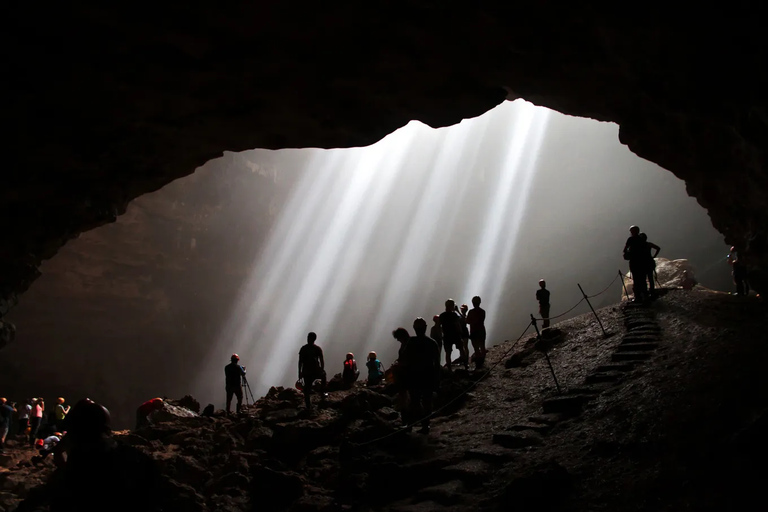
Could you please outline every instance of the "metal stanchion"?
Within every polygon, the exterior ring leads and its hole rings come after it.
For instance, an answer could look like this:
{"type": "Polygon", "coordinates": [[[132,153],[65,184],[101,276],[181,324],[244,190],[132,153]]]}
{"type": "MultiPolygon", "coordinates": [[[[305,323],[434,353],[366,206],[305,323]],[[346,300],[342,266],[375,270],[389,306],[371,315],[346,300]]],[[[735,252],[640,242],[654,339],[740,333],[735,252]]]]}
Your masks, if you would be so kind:
{"type": "Polygon", "coordinates": [[[587,295],[583,290],[580,284],[577,283],[578,286],[584,298],[587,302],[589,306],[596,318],[599,324],[601,329],[603,332],[604,337],[608,337],[608,333],[605,330],[599,317],[594,309],[591,304],[587,295]]]}
{"type": "Polygon", "coordinates": [[[618,271],[620,278],[621,276],[622,284],[626,298],[629,300],[629,295],[628,290],[626,286],[623,272],[620,270],[618,271]]]}
{"type": "MultiPolygon", "coordinates": [[[[561,389],[554,370],[547,352],[546,350],[542,350],[548,364],[550,370],[557,389],[558,394],[563,394],[561,389]]],[[[538,342],[540,343],[542,342],[539,330],[537,325],[537,321],[533,314],[531,314],[530,317],[533,325],[536,332],[538,342]]]]}

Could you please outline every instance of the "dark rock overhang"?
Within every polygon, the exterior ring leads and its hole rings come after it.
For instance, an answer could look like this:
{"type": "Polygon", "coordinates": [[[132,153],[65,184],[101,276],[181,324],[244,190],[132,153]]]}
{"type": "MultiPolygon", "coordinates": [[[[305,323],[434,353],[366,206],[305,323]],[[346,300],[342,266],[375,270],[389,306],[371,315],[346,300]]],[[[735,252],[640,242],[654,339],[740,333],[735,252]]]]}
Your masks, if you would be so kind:
{"type": "Polygon", "coordinates": [[[38,275],[38,265],[76,234],[114,220],[133,198],[159,188],[227,150],[296,147],[344,147],[369,145],[415,118],[437,128],[479,115],[506,99],[521,98],[569,114],[619,123],[621,141],[642,157],[654,161],[686,181],[688,192],[707,209],[715,227],[740,249],[759,277],[768,260],[767,236],[768,42],[757,12],[739,11],[731,4],[715,12],[699,6],[685,22],[640,22],[633,16],[606,19],[598,7],[555,2],[526,5],[448,7],[442,2],[301,2],[242,2],[224,7],[165,1],[145,9],[134,4],[93,6],[64,3],[44,8],[21,2],[6,9],[5,72],[12,91],[6,93],[7,154],[11,154],[0,190],[4,239],[0,251],[0,317],[38,275]]]}

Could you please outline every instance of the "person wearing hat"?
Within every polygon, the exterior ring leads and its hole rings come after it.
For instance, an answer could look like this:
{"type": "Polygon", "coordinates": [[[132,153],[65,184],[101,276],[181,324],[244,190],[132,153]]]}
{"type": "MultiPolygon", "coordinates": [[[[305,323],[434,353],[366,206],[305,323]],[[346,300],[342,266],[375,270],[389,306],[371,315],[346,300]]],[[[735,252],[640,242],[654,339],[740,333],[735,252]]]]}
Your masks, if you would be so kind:
{"type": "Polygon", "coordinates": [[[226,413],[230,415],[231,403],[233,395],[237,398],[236,408],[236,412],[239,413],[242,405],[243,394],[242,387],[242,378],[246,373],[245,367],[238,364],[240,359],[238,354],[232,354],[230,364],[225,366],[225,379],[226,401],[226,413]]]}
{"type": "Polygon", "coordinates": [[[539,303],[539,312],[543,320],[542,324],[542,328],[548,328],[550,324],[549,318],[550,310],[550,292],[546,288],[546,283],[544,279],[540,279],[539,282],[540,289],[536,291],[536,298],[539,303]]]}
{"type": "Polygon", "coordinates": [[[153,413],[164,408],[164,402],[162,398],[154,398],[145,402],[137,409],[136,422],[136,430],[142,427],[152,425],[148,417],[153,413]]]}
{"type": "Polygon", "coordinates": [[[57,402],[55,409],[55,425],[59,430],[63,429],[65,419],[70,410],[70,406],[65,406],[65,399],[62,397],[58,397],[57,402]]]}

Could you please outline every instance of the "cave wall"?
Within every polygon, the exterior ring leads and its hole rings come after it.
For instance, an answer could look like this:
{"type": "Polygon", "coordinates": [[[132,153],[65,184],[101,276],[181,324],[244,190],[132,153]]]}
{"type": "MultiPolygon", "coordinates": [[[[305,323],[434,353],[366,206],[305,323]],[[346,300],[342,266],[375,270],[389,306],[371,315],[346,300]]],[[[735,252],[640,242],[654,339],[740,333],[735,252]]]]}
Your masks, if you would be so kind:
{"type": "MultiPolygon", "coordinates": [[[[3,55],[11,91],[5,98],[7,161],[0,196],[4,238],[0,250],[0,316],[5,315],[39,274],[38,267],[76,234],[115,220],[132,199],[159,188],[227,150],[292,147],[346,147],[370,144],[414,118],[439,127],[481,114],[502,101],[519,97],[569,114],[618,122],[621,141],[642,157],[654,161],[686,181],[688,190],[708,211],[715,227],[740,248],[755,271],[755,285],[768,262],[766,239],[768,184],[765,149],[768,141],[768,42],[757,11],[740,10],[738,3],[714,11],[700,5],[685,23],[667,23],[668,9],[649,23],[630,17],[608,18],[597,5],[544,2],[524,6],[476,3],[456,9],[431,1],[320,4],[302,1],[287,3],[238,2],[225,7],[165,2],[148,11],[136,6],[60,4],[44,8],[26,2],[9,5],[3,55]]],[[[12,338],[13,326],[0,322],[0,345],[12,338]]]]}

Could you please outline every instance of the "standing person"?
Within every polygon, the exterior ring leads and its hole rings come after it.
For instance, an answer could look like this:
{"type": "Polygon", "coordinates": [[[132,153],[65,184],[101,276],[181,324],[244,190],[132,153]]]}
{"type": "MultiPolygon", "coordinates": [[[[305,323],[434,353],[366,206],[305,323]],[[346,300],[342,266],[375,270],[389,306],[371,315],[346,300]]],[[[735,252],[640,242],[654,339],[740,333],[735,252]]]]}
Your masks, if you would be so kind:
{"type": "Polygon", "coordinates": [[[384,369],[382,363],[378,360],[376,352],[372,351],[368,354],[368,358],[366,365],[368,372],[367,384],[369,388],[380,384],[384,375],[384,369]]]}
{"type": "Polygon", "coordinates": [[[486,338],[486,329],[484,324],[486,316],[485,310],[480,308],[481,300],[480,296],[474,296],[472,299],[473,308],[467,313],[467,320],[470,330],[470,338],[474,349],[475,367],[481,369],[484,365],[485,356],[487,351],[485,346],[486,338]]]}
{"type": "Polygon", "coordinates": [[[653,243],[648,241],[648,236],[644,233],[640,233],[640,237],[645,243],[643,250],[646,263],[646,278],[649,284],[649,294],[651,298],[656,298],[655,285],[655,274],[656,264],[655,259],[658,255],[660,251],[660,247],[653,243]],[[655,254],[651,254],[651,250],[655,250],[655,254]]]}
{"type": "Polygon", "coordinates": [[[326,373],[324,369],[324,358],[322,349],[315,344],[317,337],[315,332],[309,332],[307,336],[307,342],[299,351],[298,374],[299,379],[303,379],[303,389],[306,408],[311,410],[311,394],[313,385],[315,380],[321,379],[321,393],[323,398],[327,397],[326,388],[326,373]]]}
{"type": "Polygon", "coordinates": [[[354,354],[350,352],[346,354],[346,357],[344,362],[342,375],[342,379],[344,383],[350,386],[357,380],[359,376],[359,371],[356,362],[354,358],[354,354]]]}
{"type": "Polygon", "coordinates": [[[445,353],[446,368],[451,371],[451,356],[452,346],[460,347],[461,343],[461,321],[455,310],[455,303],[451,298],[445,301],[445,311],[439,315],[440,322],[443,338],[443,346],[445,353]]]}
{"type": "Polygon", "coordinates": [[[155,412],[164,408],[164,403],[163,399],[158,397],[147,401],[138,407],[136,415],[136,429],[146,426],[150,426],[152,424],[149,419],[149,416],[155,412]]]}
{"type": "Polygon", "coordinates": [[[55,408],[55,423],[54,428],[59,430],[63,430],[64,422],[66,416],[69,412],[70,408],[69,406],[65,406],[65,399],[62,397],[57,397],[57,404],[55,408]]]}
{"type": "Polygon", "coordinates": [[[437,388],[440,368],[439,349],[437,342],[426,336],[427,322],[421,317],[415,319],[413,325],[415,336],[411,338],[406,347],[404,357],[406,363],[405,367],[407,372],[406,384],[409,397],[407,420],[403,421],[409,425],[420,418],[422,427],[419,433],[429,433],[430,416],[432,412],[432,394],[437,388]]]}
{"type": "Polygon", "coordinates": [[[226,402],[226,413],[231,414],[231,403],[233,395],[237,398],[236,407],[236,413],[240,413],[243,397],[242,382],[242,378],[246,375],[246,371],[245,367],[238,364],[240,359],[238,354],[232,354],[229,364],[225,366],[225,380],[226,402]]]}
{"type": "Polygon", "coordinates": [[[645,301],[647,297],[647,289],[646,282],[647,270],[646,243],[640,236],[640,229],[637,225],[630,226],[630,236],[626,241],[623,251],[623,256],[625,260],[629,261],[629,266],[633,281],[634,301],[639,302],[645,301]]]}
{"type": "Polygon", "coordinates": [[[13,414],[16,410],[15,408],[8,404],[6,398],[0,398],[0,453],[4,453],[4,444],[11,425],[13,414]]]}
{"type": "Polygon", "coordinates": [[[29,426],[29,420],[31,412],[31,407],[29,399],[24,398],[22,401],[18,409],[17,416],[18,414],[18,430],[16,435],[21,436],[26,435],[26,431],[29,426]]]}
{"type": "Polygon", "coordinates": [[[459,311],[459,315],[461,326],[461,347],[460,345],[461,358],[463,362],[465,370],[469,370],[469,340],[470,336],[468,327],[467,318],[468,307],[466,304],[462,304],[459,311]]]}
{"type": "Polygon", "coordinates": [[[749,284],[747,278],[747,269],[740,259],[736,250],[735,246],[732,246],[728,258],[728,262],[731,266],[733,279],[736,286],[736,295],[741,296],[745,296],[749,295],[749,284]]]}
{"type": "Polygon", "coordinates": [[[434,323],[430,330],[430,336],[433,340],[437,342],[439,349],[441,349],[443,340],[442,330],[440,324],[440,319],[439,315],[433,315],[433,321],[434,323]]]}
{"type": "Polygon", "coordinates": [[[37,398],[32,400],[32,405],[30,422],[29,443],[30,446],[34,446],[38,431],[42,422],[44,411],[44,402],[42,398],[37,398]]]}
{"type": "Polygon", "coordinates": [[[546,288],[546,283],[544,279],[540,279],[539,282],[540,289],[536,291],[536,298],[539,303],[539,312],[543,321],[542,328],[548,328],[550,325],[549,317],[550,313],[550,292],[546,288]]]}

